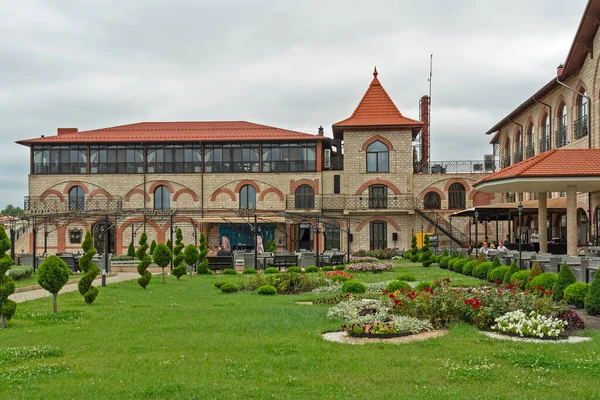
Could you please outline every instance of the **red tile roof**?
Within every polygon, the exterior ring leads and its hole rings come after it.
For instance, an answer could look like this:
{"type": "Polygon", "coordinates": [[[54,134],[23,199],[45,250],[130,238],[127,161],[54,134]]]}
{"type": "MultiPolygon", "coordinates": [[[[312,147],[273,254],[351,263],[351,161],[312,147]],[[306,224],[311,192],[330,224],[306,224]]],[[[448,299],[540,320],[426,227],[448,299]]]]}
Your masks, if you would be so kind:
{"type": "Polygon", "coordinates": [[[243,121],[211,121],[209,122],[143,122],[93,130],[79,132],[75,129],[69,128],[59,128],[58,135],[18,141],[16,142],[24,145],[48,143],[92,143],[155,142],[222,141],[275,141],[298,140],[325,140],[326,137],[267,126],[243,121]]]}
{"type": "Polygon", "coordinates": [[[404,117],[400,112],[377,78],[378,73],[375,67],[374,77],[369,87],[353,113],[350,117],[333,125],[333,127],[392,126],[404,126],[416,128],[420,128],[423,124],[422,122],[404,117]]]}
{"type": "Polygon", "coordinates": [[[474,185],[476,186],[485,183],[507,179],[517,178],[544,177],[568,178],[569,177],[591,177],[596,176],[600,177],[600,149],[568,149],[562,148],[548,151],[508,167],[504,168],[477,181],[474,185]]]}

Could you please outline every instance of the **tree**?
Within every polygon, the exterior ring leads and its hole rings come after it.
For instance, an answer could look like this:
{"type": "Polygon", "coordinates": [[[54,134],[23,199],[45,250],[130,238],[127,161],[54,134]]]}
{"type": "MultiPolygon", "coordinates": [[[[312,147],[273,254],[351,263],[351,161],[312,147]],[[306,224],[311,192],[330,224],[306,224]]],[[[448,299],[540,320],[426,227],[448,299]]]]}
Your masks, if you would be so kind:
{"type": "Polygon", "coordinates": [[[7,273],[8,269],[14,263],[10,256],[6,254],[12,245],[6,234],[4,227],[0,225],[0,326],[6,329],[8,321],[12,318],[16,310],[16,303],[8,298],[15,290],[15,282],[7,273]]]}
{"type": "Polygon", "coordinates": [[[600,315],[600,272],[596,272],[594,279],[585,298],[584,302],[584,306],[589,315],[600,315]]]}
{"type": "Polygon", "coordinates": [[[527,290],[531,289],[531,283],[533,279],[537,276],[542,274],[543,272],[539,263],[536,261],[533,265],[533,266],[530,273],[526,287],[527,290]]]}
{"type": "Polygon", "coordinates": [[[166,282],[164,268],[170,264],[172,255],[170,250],[165,244],[161,243],[156,246],[153,255],[154,262],[162,269],[162,283],[165,284],[166,282]]]}
{"type": "Polygon", "coordinates": [[[128,248],[127,255],[128,257],[135,258],[135,252],[134,243],[132,242],[130,242],[130,244],[128,248]]]}
{"type": "Polygon", "coordinates": [[[414,234],[411,240],[411,247],[409,251],[409,255],[410,254],[408,258],[413,262],[417,262],[419,257],[419,250],[417,246],[417,239],[415,235],[414,234]]]}
{"type": "Polygon", "coordinates": [[[194,245],[190,244],[184,249],[183,254],[185,259],[185,263],[189,266],[192,272],[195,268],[196,263],[197,263],[200,256],[200,252],[198,250],[194,245]]]}
{"type": "Polygon", "coordinates": [[[157,245],[156,241],[154,239],[151,243],[149,251],[149,254],[152,256],[154,252],[157,245]]]}
{"type": "Polygon", "coordinates": [[[575,276],[573,272],[569,266],[565,262],[561,266],[558,276],[558,278],[552,290],[554,300],[558,301],[562,300],[564,295],[564,291],[566,287],[573,283],[577,281],[575,276]]]}
{"type": "Polygon", "coordinates": [[[58,293],[69,280],[70,272],[66,263],[62,259],[55,255],[51,255],[44,260],[37,272],[37,278],[38,284],[48,291],[53,295],[54,314],[58,312],[57,303],[57,297],[58,293]]]}
{"type": "Polygon", "coordinates": [[[267,239],[265,251],[270,253],[275,252],[277,248],[276,244],[274,240],[268,240],[267,239]]]}
{"type": "Polygon", "coordinates": [[[152,263],[152,259],[150,257],[146,252],[148,250],[147,237],[145,231],[141,236],[139,242],[140,246],[136,252],[136,255],[140,261],[137,267],[137,270],[141,277],[137,279],[140,286],[145,289],[149,283],[151,279],[151,273],[147,270],[148,266],[152,263]]]}
{"type": "Polygon", "coordinates": [[[166,243],[166,246],[170,249],[172,249],[172,243],[170,239],[168,239],[166,243]]]}
{"type": "MultiPolygon", "coordinates": [[[[205,233],[201,233],[200,238],[199,255],[198,259],[197,272],[199,274],[208,274],[211,272],[208,268],[208,261],[205,256],[208,254],[208,251],[205,233]]],[[[190,276],[193,274],[190,272],[190,276]]]]}
{"type": "MultiPolygon", "coordinates": [[[[513,274],[519,272],[520,270],[516,262],[514,260],[505,274],[503,280],[502,279],[502,284],[508,285],[510,284],[510,280],[513,274]]],[[[495,256],[494,261],[498,258],[496,257],[495,256]]],[[[498,267],[493,267],[496,268],[498,267]]]]}
{"type": "Polygon", "coordinates": [[[421,254],[419,258],[423,265],[423,267],[430,267],[432,263],[431,256],[432,258],[433,254],[429,246],[429,235],[425,235],[423,248],[422,246],[421,250],[421,254]]]}
{"type": "Polygon", "coordinates": [[[24,215],[24,211],[19,207],[15,207],[11,204],[8,204],[1,212],[0,210],[0,214],[5,215],[16,217],[23,217],[24,215]]]}
{"type": "Polygon", "coordinates": [[[84,255],[79,260],[79,267],[84,274],[78,283],[78,288],[81,295],[84,296],[84,299],[87,304],[92,304],[97,296],[98,294],[98,289],[91,285],[99,273],[99,269],[92,261],[93,256],[96,254],[96,250],[93,246],[93,239],[90,231],[87,231],[82,246],[82,250],[84,251],[84,255]]]}
{"type": "Polygon", "coordinates": [[[182,251],[185,246],[183,243],[183,237],[181,228],[178,228],[176,232],[176,245],[173,250],[173,256],[174,258],[173,263],[174,267],[172,271],[172,275],[176,276],[178,280],[182,276],[187,272],[186,266],[183,263],[185,257],[182,251]]]}

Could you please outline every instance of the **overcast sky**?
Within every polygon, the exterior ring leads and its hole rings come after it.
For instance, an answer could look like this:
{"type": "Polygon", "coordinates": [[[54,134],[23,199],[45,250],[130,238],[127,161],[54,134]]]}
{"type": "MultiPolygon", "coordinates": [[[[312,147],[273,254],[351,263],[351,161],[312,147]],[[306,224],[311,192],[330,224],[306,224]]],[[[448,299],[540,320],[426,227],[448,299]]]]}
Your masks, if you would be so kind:
{"type": "Polygon", "coordinates": [[[10,203],[23,207],[23,196],[27,195],[28,149],[13,142],[20,139],[56,134],[56,127],[75,127],[84,130],[144,121],[211,120],[244,120],[315,134],[320,124],[331,134],[331,124],[350,116],[370,83],[375,64],[382,83],[404,116],[418,118],[418,100],[428,92],[429,55],[433,53],[432,130],[432,156],[434,160],[479,159],[492,150],[485,132],[555,75],[557,66],[564,61],[585,7],[586,0],[513,0],[493,1],[471,0],[398,0],[394,1],[322,0],[255,1],[249,0],[56,0],[50,1],[0,0],[0,153],[3,167],[0,176],[0,207],[10,203]]]}

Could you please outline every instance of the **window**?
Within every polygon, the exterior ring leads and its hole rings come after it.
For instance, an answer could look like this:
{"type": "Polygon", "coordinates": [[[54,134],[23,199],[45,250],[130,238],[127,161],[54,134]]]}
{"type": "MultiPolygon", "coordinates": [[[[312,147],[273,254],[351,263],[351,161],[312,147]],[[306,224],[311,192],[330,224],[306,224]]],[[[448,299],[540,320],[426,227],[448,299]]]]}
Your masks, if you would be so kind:
{"type": "Polygon", "coordinates": [[[542,120],[541,130],[540,147],[540,154],[551,149],[550,134],[550,116],[547,113],[542,120]]]}
{"type": "Polygon", "coordinates": [[[69,210],[85,210],[85,197],[83,189],[79,186],[73,186],[69,192],[69,210]]]}
{"type": "Polygon", "coordinates": [[[341,192],[341,176],[339,175],[334,175],[334,194],[340,194],[341,192]]]}
{"type": "Polygon", "coordinates": [[[429,209],[436,210],[441,209],[441,199],[439,194],[435,192],[432,191],[427,193],[426,194],[424,198],[424,207],[425,209],[429,209]]]}
{"type": "Polygon", "coordinates": [[[296,143],[266,143],[262,145],[262,157],[263,163],[262,168],[262,172],[311,172],[316,171],[316,143],[312,142],[298,142],[296,143]]]}
{"type": "Polygon", "coordinates": [[[154,210],[170,210],[170,192],[167,186],[161,185],[156,188],[154,194],[154,210]]]}
{"type": "Polygon", "coordinates": [[[513,162],[517,163],[522,161],[523,159],[522,148],[523,150],[522,143],[522,134],[520,130],[518,130],[515,136],[515,151],[514,155],[513,162]]]}
{"type": "Polygon", "coordinates": [[[246,185],[241,188],[240,193],[240,209],[256,209],[256,191],[254,187],[250,185],[246,185]]]}
{"type": "Polygon", "coordinates": [[[313,188],[309,185],[303,184],[298,187],[295,192],[295,209],[310,209],[314,208],[315,201],[314,192],[313,188]]]}
{"type": "Polygon", "coordinates": [[[466,196],[465,187],[460,183],[453,183],[449,188],[448,195],[449,193],[449,209],[466,209],[466,196]]]}
{"type": "Polygon", "coordinates": [[[369,187],[369,209],[387,209],[388,205],[388,193],[387,195],[388,190],[387,186],[381,185],[373,185],[369,187]]]}
{"type": "Polygon", "coordinates": [[[171,145],[152,145],[148,147],[147,173],[197,173],[201,172],[201,150],[199,144],[175,144],[171,145]]]}
{"type": "Polygon", "coordinates": [[[370,250],[385,250],[387,247],[387,223],[383,221],[374,221],[370,223],[370,250]]]}
{"type": "Polygon", "coordinates": [[[135,174],[144,172],[144,150],[142,145],[95,145],[90,147],[90,172],[93,174],[135,174]]]}
{"type": "Polygon", "coordinates": [[[379,141],[375,141],[367,147],[367,172],[389,172],[389,150],[386,145],[379,141]]]}
{"type": "Polygon", "coordinates": [[[510,141],[507,137],[504,144],[503,158],[503,162],[502,166],[503,168],[507,167],[511,165],[511,156],[510,141]]]}
{"type": "Polygon", "coordinates": [[[527,132],[526,147],[526,157],[529,158],[534,156],[535,150],[535,128],[533,123],[531,123],[528,128],[527,132]]]}
{"type": "Polygon", "coordinates": [[[87,166],[87,147],[79,145],[49,145],[39,146],[37,145],[33,147],[33,169],[32,174],[85,174],[87,166]]]}
{"type": "Polygon", "coordinates": [[[574,133],[575,139],[578,139],[587,136],[588,132],[588,98],[587,93],[583,88],[579,90],[584,94],[578,98],[577,119],[574,124],[574,133]]]}
{"type": "Polygon", "coordinates": [[[558,129],[556,133],[556,147],[558,148],[563,146],[567,144],[568,119],[568,112],[566,104],[562,104],[559,108],[558,121],[558,129]]]}
{"type": "Polygon", "coordinates": [[[334,249],[339,250],[340,248],[340,227],[338,221],[331,221],[326,224],[325,231],[325,250],[330,250],[334,249]]]}
{"type": "Polygon", "coordinates": [[[260,163],[259,160],[259,143],[239,143],[237,144],[211,144],[205,145],[205,166],[206,172],[220,173],[223,172],[259,172],[260,163]]]}

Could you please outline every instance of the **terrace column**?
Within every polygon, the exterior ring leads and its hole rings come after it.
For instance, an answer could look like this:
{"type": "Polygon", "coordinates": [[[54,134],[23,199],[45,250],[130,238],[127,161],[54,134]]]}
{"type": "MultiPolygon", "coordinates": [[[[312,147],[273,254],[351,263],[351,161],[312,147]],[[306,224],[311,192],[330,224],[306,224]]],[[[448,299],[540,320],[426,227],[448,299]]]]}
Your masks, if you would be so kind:
{"type": "Polygon", "coordinates": [[[547,192],[538,192],[538,232],[540,236],[540,252],[547,252],[548,245],[547,230],[547,192]]]}
{"type": "Polygon", "coordinates": [[[570,256],[577,256],[578,231],[577,228],[577,195],[576,186],[572,185],[568,185],[567,188],[567,254],[570,256]]]}

